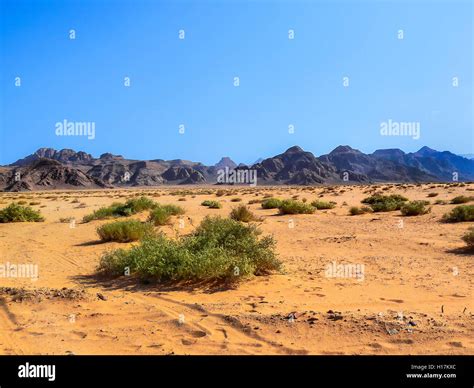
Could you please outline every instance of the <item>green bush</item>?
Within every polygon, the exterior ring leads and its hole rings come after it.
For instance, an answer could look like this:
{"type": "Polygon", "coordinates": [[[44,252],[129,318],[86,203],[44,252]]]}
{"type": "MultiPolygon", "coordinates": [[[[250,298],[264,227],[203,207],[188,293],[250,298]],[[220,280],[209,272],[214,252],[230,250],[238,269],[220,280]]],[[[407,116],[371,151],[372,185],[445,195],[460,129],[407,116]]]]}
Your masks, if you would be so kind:
{"type": "Polygon", "coordinates": [[[470,227],[466,233],[462,238],[463,241],[467,244],[467,248],[471,250],[474,250],[474,227],[470,227]]]}
{"type": "Polygon", "coordinates": [[[329,202],[314,200],[316,201],[311,202],[311,206],[319,210],[332,209],[335,207],[335,203],[333,202],[329,202]]]}
{"type": "Polygon", "coordinates": [[[315,210],[316,209],[312,206],[296,200],[293,200],[289,199],[291,200],[286,200],[282,201],[279,207],[280,214],[313,214],[315,210]]]}
{"type": "Polygon", "coordinates": [[[443,216],[442,220],[446,222],[464,222],[468,221],[470,222],[474,221],[474,205],[461,205],[457,206],[448,213],[443,216]]]}
{"type": "Polygon", "coordinates": [[[132,272],[143,278],[150,278],[160,281],[213,281],[217,280],[234,281],[253,275],[262,275],[281,268],[281,264],[275,253],[275,243],[272,237],[259,238],[260,232],[255,225],[245,225],[236,221],[219,217],[206,217],[192,235],[183,236],[176,240],[169,239],[162,234],[151,238],[145,238],[140,244],[128,250],[120,249],[103,255],[100,262],[99,270],[112,275],[122,275],[126,267],[132,272]]]}
{"type": "Polygon", "coordinates": [[[370,206],[374,212],[385,212],[389,211],[400,210],[404,202],[408,201],[408,199],[398,194],[386,195],[376,194],[362,200],[361,202],[370,206]]]}
{"type": "Polygon", "coordinates": [[[35,210],[28,206],[23,206],[16,203],[13,203],[5,208],[0,210],[0,223],[21,222],[44,222],[44,217],[40,213],[40,212],[35,210]]]}
{"type": "Polygon", "coordinates": [[[153,209],[150,213],[148,220],[148,221],[152,223],[156,226],[160,226],[168,224],[171,218],[171,214],[165,209],[161,207],[160,207],[153,209]]]}
{"type": "Polygon", "coordinates": [[[140,240],[147,236],[153,235],[154,231],[153,226],[149,223],[143,223],[137,220],[127,220],[125,221],[117,221],[103,225],[97,228],[97,233],[102,241],[130,242],[140,240]]]}
{"type": "Polygon", "coordinates": [[[230,214],[230,218],[237,221],[246,222],[256,221],[257,217],[249,210],[249,208],[244,205],[241,205],[236,208],[232,209],[232,210],[230,214]]]}
{"type": "Polygon", "coordinates": [[[261,204],[262,208],[265,209],[271,209],[278,208],[281,206],[282,202],[282,200],[275,198],[267,198],[269,199],[264,199],[261,204]]]}
{"type": "Polygon", "coordinates": [[[83,217],[83,222],[89,222],[93,220],[106,219],[111,218],[124,217],[128,216],[147,210],[154,208],[159,205],[155,202],[145,197],[141,197],[128,200],[124,204],[118,203],[114,203],[108,207],[104,207],[100,208],[92,213],[83,217]]]}
{"type": "Polygon", "coordinates": [[[218,209],[222,208],[222,207],[221,203],[220,203],[216,201],[211,201],[211,204],[209,206],[210,209],[218,209]]]}
{"type": "Polygon", "coordinates": [[[202,202],[201,205],[206,206],[212,209],[219,209],[223,206],[218,202],[213,200],[206,200],[202,202]]]}
{"type": "Polygon", "coordinates": [[[185,213],[184,209],[179,206],[173,205],[157,205],[150,213],[148,221],[153,223],[155,226],[164,225],[168,223],[173,215],[180,215],[185,213]]]}
{"type": "Polygon", "coordinates": [[[179,215],[183,215],[185,212],[185,211],[182,207],[175,205],[169,204],[167,205],[157,205],[157,207],[160,207],[164,209],[171,215],[175,216],[179,215]]]}
{"type": "Polygon", "coordinates": [[[353,216],[355,215],[359,215],[373,212],[373,210],[369,207],[365,206],[359,207],[354,206],[349,209],[349,214],[353,216]]]}
{"type": "Polygon", "coordinates": [[[474,197],[470,197],[461,195],[456,197],[451,200],[451,204],[462,204],[470,202],[474,200],[474,197]]]}
{"type": "Polygon", "coordinates": [[[426,201],[412,201],[402,205],[401,210],[402,215],[407,216],[412,216],[423,215],[429,213],[432,209],[425,206],[427,205],[426,201]]]}

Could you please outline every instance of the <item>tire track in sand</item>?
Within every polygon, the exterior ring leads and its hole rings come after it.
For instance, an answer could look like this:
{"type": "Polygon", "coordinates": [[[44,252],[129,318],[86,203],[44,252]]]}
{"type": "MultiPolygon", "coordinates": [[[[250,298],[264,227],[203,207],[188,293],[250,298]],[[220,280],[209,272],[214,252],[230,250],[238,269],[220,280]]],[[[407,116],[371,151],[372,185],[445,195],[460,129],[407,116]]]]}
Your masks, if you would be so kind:
{"type": "Polygon", "coordinates": [[[174,319],[176,323],[176,327],[183,342],[191,346],[199,341],[206,342],[207,346],[212,346],[218,349],[225,349],[241,353],[264,354],[272,353],[287,354],[302,354],[299,350],[290,348],[276,342],[268,339],[259,334],[249,330],[236,318],[217,313],[213,313],[198,305],[181,302],[158,295],[141,295],[133,294],[132,298],[143,303],[151,305],[158,310],[164,313],[170,318],[174,319]],[[179,316],[182,314],[184,318],[184,322],[179,324],[179,316]],[[149,298],[158,299],[160,303],[151,302],[149,298]]]}

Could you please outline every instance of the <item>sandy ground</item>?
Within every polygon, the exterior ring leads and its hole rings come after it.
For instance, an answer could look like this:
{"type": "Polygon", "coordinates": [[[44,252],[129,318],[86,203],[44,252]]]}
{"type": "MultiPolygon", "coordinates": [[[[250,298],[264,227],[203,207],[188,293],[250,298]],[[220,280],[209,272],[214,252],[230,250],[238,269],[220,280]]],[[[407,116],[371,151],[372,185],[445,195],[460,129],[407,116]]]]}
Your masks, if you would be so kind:
{"type": "MultiPolygon", "coordinates": [[[[18,264],[32,263],[39,265],[39,279],[0,278],[0,354],[374,354],[474,354],[474,257],[462,249],[464,245],[460,238],[470,225],[466,223],[446,224],[438,220],[455,205],[433,205],[431,213],[416,217],[402,217],[399,211],[349,216],[348,209],[374,190],[402,194],[411,199],[448,200],[458,195],[473,195],[474,184],[461,186],[429,185],[339,186],[332,190],[324,187],[290,188],[229,188],[234,194],[216,197],[216,188],[191,187],[119,190],[18,193],[0,193],[0,208],[19,200],[33,202],[46,218],[44,223],[0,224],[0,261],[18,264]],[[80,222],[83,216],[102,206],[137,195],[146,195],[161,203],[176,203],[185,208],[184,228],[179,228],[179,219],[173,216],[173,224],[161,229],[170,236],[188,233],[208,214],[227,215],[236,204],[230,200],[239,196],[243,203],[271,194],[280,198],[323,199],[337,202],[336,208],[309,215],[278,216],[276,210],[262,210],[259,203],[248,206],[263,219],[259,226],[265,234],[273,234],[277,242],[277,251],[285,266],[284,273],[252,278],[233,288],[175,287],[141,284],[130,277],[113,280],[96,278],[95,271],[103,251],[131,244],[99,243],[95,229],[106,221],[80,222]],[[364,264],[364,279],[326,277],[326,266],[333,262],[340,264],[364,264]],[[218,199],[224,208],[213,210],[199,205],[205,199],[218,199]],[[77,219],[75,227],[59,220],[68,216],[77,219]],[[434,198],[426,198],[431,191],[440,194],[434,198]]],[[[147,212],[134,218],[146,219],[147,212]]]]}

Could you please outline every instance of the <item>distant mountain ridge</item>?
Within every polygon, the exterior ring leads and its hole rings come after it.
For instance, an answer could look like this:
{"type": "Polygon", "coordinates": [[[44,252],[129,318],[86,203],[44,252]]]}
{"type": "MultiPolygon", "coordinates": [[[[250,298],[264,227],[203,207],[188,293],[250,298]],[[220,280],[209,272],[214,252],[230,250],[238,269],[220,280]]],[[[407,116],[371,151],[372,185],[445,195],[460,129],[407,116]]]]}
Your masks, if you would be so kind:
{"type": "Polygon", "coordinates": [[[0,169],[0,190],[9,191],[36,190],[40,189],[87,188],[172,185],[216,184],[219,172],[223,170],[256,170],[258,185],[304,185],[391,182],[431,182],[474,181],[474,161],[447,151],[440,152],[425,146],[413,153],[406,153],[399,149],[383,149],[367,154],[346,145],[337,147],[329,153],[318,157],[298,146],[291,147],[282,153],[265,159],[261,158],[252,165],[238,164],[228,157],[223,157],[216,165],[208,166],[201,163],[181,159],[171,160],[156,159],[150,160],[134,160],[110,153],[104,153],[98,159],[85,152],[69,149],[57,150],[50,148],[41,148],[32,154],[0,169]]]}

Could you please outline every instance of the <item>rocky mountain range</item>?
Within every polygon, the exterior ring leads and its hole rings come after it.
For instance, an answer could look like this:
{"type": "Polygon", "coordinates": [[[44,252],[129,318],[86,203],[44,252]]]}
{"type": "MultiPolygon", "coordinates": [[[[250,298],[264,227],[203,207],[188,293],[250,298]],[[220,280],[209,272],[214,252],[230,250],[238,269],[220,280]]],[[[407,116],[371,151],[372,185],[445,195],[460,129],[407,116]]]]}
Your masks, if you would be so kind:
{"type": "Polygon", "coordinates": [[[414,153],[406,153],[399,149],[389,149],[377,150],[369,155],[348,146],[339,146],[329,153],[318,157],[296,145],[278,155],[260,160],[250,166],[235,163],[228,157],[223,157],[216,165],[208,166],[201,163],[178,159],[174,160],[155,159],[151,160],[137,160],[127,159],[120,155],[105,153],[98,158],[81,151],[77,152],[70,149],[56,150],[49,148],[40,148],[34,153],[7,166],[0,167],[0,189],[4,191],[13,191],[76,188],[105,188],[135,186],[214,184],[221,181],[224,170],[228,184],[248,184],[249,173],[256,173],[258,185],[302,185],[392,182],[431,182],[474,181],[474,160],[459,156],[448,151],[441,152],[425,147],[414,153]]]}

